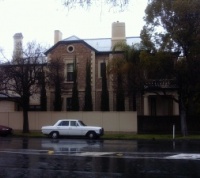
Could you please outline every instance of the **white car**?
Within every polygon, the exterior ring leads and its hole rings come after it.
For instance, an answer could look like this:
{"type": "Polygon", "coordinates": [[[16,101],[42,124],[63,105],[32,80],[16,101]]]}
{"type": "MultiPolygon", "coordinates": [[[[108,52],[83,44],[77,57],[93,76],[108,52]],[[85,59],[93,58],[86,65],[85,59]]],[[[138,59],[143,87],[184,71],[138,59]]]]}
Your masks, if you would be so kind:
{"type": "Polygon", "coordinates": [[[85,136],[91,139],[96,138],[103,135],[104,134],[104,130],[102,127],[92,126],[86,126],[82,121],[75,119],[61,119],[63,120],[59,120],[52,126],[43,126],[41,129],[43,134],[47,135],[53,138],[57,138],[60,136],[85,136]]]}

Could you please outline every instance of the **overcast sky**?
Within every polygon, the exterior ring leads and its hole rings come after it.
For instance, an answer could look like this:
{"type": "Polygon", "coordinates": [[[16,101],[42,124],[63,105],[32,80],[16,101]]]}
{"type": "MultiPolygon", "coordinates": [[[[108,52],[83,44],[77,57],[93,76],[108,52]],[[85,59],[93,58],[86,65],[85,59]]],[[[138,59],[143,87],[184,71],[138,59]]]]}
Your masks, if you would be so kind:
{"type": "Polygon", "coordinates": [[[50,46],[53,45],[54,36],[54,30],[60,30],[63,34],[63,39],[74,35],[82,39],[87,38],[98,38],[111,37],[111,26],[112,22],[120,21],[126,23],[126,36],[139,36],[142,28],[144,24],[143,18],[145,9],[147,4],[147,0],[129,0],[132,2],[124,12],[119,12],[118,9],[111,8],[107,6],[99,4],[93,6],[88,10],[80,8],[75,8],[69,10],[62,5],[62,0],[0,0],[0,21],[1,25],[0,30],[0,47],[3,48],[5,54],[8,59],[12,56],[13,44],[13,35],[16,33],[22,33],[24,37],[23,42],[24,46],[28,42],[33,40],[46,46],[50,46]]]}

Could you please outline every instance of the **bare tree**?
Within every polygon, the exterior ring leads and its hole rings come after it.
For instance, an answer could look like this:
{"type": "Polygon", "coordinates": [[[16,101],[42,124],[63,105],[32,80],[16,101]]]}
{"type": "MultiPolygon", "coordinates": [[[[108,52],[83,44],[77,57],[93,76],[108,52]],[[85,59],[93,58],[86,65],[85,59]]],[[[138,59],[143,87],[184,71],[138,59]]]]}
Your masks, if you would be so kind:
{"type": "Polygon", "coordinates": [[[31,42],[27,44],[26,48],[23,52],[23,56],[19,56],[14,59],[10,62],[5,63],[0,65],[0,71],[1,75],[0,80],[0,93],[5,96],[4,99],[7,100],[12,101],[19,104],[21,107],[23,111],[23,133],[28,133],[29,131],[29,127],[28,114],[30,97],[34,95],[39,93],[38,89],[38,85],[39,79],[38,77],[41,72],[42,69],[45,64],[45,62],[43,54],[43,49],[40,45],[35,43],[36,42],[31,42]]]}
{"type": "Polygon", "coordinates": [[[62,0],[60,1],[64,4],[63,5],[69,9],[75,8],[75,7],[79,6],[85,8],[85,7],[87,8],[93,6],[97,6],[99,3],[99,5],[106,4],[110,5],[111,7],[115,7],[120,9],[120,11],[123,11],[128,5],[130,1],[128,0],[103,0],[105,1],[99,0],[62,0]]]}

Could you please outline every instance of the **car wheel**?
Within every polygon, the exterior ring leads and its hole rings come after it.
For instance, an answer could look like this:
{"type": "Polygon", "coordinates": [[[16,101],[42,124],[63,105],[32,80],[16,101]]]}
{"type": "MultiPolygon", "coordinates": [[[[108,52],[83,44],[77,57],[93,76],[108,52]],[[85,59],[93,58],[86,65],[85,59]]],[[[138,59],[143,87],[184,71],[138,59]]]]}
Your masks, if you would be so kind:
{"type": "Polygon", "coordinates": [[[87,135],[89,139],[93,139],[96,138],[96,133],[94,132],[89,132],[87,135]]]}
{"type": "Polygon", "coordinates": [[[52,132],[51,134],[51,138],[55,139],[59,137],[59,133],[57,132],[52,132]]]}

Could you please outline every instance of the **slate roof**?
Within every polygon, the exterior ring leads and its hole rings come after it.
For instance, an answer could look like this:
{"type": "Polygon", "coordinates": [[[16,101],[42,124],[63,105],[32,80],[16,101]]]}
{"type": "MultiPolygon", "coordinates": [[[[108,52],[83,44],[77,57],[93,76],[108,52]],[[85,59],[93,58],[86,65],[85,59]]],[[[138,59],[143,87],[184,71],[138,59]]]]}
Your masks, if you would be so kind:
{"type": "MultiPolygon", "coordinates": [[[[80,40],[78,41],[82,40],[83,41],[98,51],[101,52],[111,51],[111,38],[102,38],[86,39],[81,39],[75,36],[70,36],[72,37],[67,38],[61,41],[67,41],[65,42],[80,40]]],[[[140,37],[127,37],[126,40],[127,44],[131,46],[132,45],[138,43],[140,43],[141,40],[140,37]]]]}
{"type": "MultiPolygon", "coordinates": [[[[73,36],[69,37],[60,41],[53,46],[44,53],[47,54],[58,45],[61,44],[67,44],[75,42],[78,43],[83,43],[92,49],[97,52],[111,52],[111,38],[103,38],[85,39],[81,39],[76,36],[73,36]]],[[[141,40],[140,37],[126,37],[126,41],[129,46],[133,45],[137,43],[140,43],[141,40]]]]}

